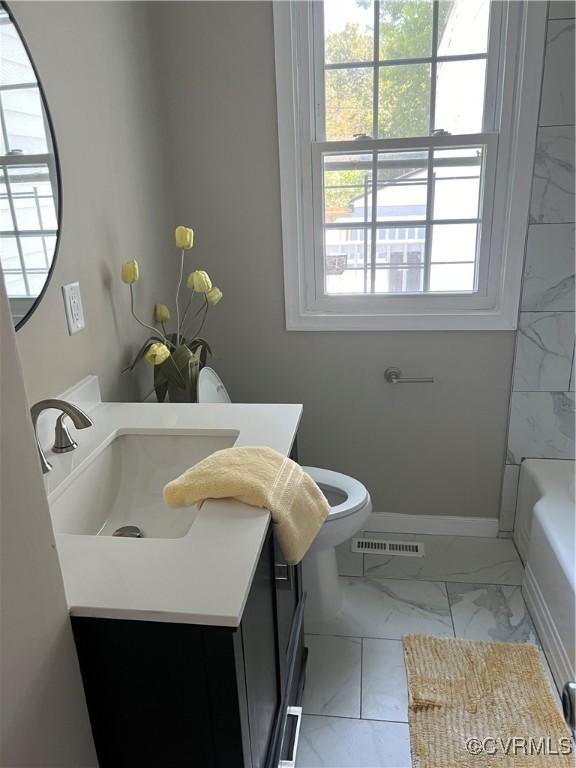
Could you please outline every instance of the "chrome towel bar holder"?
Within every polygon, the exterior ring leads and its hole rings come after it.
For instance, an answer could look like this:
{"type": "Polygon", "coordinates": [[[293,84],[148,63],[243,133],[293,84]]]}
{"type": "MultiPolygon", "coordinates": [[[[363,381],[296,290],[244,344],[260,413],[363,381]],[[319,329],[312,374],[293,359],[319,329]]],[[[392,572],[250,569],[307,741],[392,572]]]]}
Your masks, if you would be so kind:
{"type": "Polygon", "coordinates": [[[432,377],[415,378],[407,377],[402,377],[402,373],[401,369],[395,366],[391,366],[386,369],[384,373],[384,377],[387,382],[391,384],[401,384],[424,383],[434,383],[434,378],[432,377]]]}

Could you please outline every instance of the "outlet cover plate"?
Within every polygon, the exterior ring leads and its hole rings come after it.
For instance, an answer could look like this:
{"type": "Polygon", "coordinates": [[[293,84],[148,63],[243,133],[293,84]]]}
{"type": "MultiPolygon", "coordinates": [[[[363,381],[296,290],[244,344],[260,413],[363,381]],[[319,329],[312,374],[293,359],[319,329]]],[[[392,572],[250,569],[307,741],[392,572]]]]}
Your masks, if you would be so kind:
{"type": "Polygon", "coordinates": [[[69,334],[72,335],[84,329],[85,323],[82,303],[79,282],[74,282],[62,287],[67,322],[69,334]]]}

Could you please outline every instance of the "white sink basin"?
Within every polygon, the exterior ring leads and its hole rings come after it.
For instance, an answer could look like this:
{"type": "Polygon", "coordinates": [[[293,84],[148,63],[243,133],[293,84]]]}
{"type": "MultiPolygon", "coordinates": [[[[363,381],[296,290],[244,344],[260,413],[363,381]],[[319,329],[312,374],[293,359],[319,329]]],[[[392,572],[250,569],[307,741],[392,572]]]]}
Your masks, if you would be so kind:
{"type": "Polygon", "coordinates": [[[194,464],[218,450],[233,446],[240,434],[234,430],[160,431],[125,430],[116,434],[113,440],[109,443],[65,482],[55,498],[50,499],[51,512],[55,533],[100,536],[110,536],[122,526],[137,526],[145,538],[180,538],[188,533],[198,511],[196,507],[170,509],[163,503],[162,492],[164,485],[194,464]]]}

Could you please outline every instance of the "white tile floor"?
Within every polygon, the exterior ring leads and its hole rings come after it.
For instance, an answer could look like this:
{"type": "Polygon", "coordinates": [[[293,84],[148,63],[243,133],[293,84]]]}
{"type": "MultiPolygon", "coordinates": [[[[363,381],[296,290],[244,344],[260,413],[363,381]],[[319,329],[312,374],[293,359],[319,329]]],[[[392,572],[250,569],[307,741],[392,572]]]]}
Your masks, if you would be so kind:
{"type": "MultiPolygon", "coordinates": [[[[521,595],[522,566],[511,540],[463,537],[405,536],[384,536],[388,539],[425,541],[425,558],[391,557],[351,553],[349,542],[338,549],[338,559],[344,593],[343,609],[337,618],[329,622],[319,622],[307,614],[305,627],[309,657],[303,706],[304,715],[297,761],[298,768],[410,768],[407,690],[401,638],[404,634],[421,633],[478,640],[539,643],[521,595]]],[[[382,534],[364,534],[382,538],[382,534]]]]}
{"type": "Polygon", "coordinates": [[[399,639],[406,634],[417,632],[453,637],[453,629],[445,583],[424,581],[380,579],[364,577],[341,577],[343,593],[343,606],[336,619],[328,621],[316,621],[311,617],[307,617],[306,630],[308,634],[399,639]]]}

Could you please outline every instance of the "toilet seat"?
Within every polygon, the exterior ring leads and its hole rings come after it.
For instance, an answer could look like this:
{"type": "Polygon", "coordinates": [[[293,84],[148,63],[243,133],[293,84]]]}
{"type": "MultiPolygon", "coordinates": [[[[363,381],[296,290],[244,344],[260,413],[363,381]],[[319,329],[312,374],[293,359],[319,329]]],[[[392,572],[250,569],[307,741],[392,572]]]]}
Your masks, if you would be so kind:
{"type": "Polygon", "coordinates": [[[343,518],[356,512],[367,504],[369,500],[369,495],[365,487],[357,480],[349,476],[326,469],[313,467],[303,467],[303,469],[321,488],[323,486],[329,489],[333,489],[346,495],[346,499],[342,503],[331,507],[326,523],[336,519],[343,518]]]}

